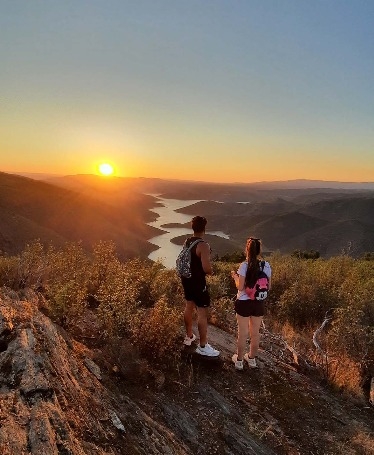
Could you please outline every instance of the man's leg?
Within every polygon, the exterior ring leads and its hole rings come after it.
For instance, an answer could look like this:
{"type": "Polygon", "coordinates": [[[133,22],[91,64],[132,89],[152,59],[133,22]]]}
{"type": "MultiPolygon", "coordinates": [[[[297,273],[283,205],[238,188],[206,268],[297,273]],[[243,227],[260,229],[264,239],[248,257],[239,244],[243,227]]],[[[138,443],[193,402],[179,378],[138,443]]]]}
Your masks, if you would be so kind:
{"type": "Polygon", "coordinates": [[[198,328],[200,340],[200,346],[205,346],[207,342],[207,320],[208,308],[202,307],[197,307],[198,321],[198,328]]]}
{"type": "Polygon", "coordinates": [[[193,315],[195,308],[195,303],[192,301],[186,301],[186,304],[184,314],[184,319],[186,331],[187,336],[191,338],[193,333],[192,329],[193,319],[193,315]]]}

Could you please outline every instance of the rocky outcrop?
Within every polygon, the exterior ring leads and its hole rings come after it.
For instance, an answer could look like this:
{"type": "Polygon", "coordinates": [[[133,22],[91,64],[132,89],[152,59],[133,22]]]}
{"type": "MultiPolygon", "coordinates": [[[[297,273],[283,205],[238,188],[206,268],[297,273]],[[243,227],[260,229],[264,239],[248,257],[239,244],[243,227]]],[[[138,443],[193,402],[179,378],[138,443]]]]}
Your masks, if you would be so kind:
{"type": "MultiPolygon", "coordinates": [[[[213,326],[209,328],[209,339],[221,352],[220,359],[205,359],[194,354],[194,346],[183,348],[181,362],[163,371],[137,355],[136,349],[124,340],[110,346],[92,343],[92,349],[74,339],[39,310],[36,295],[27,292],[23,301],[15,294],[0,291],[0,455],[101,455],[138,454],[161,455],[277,455],[368,454],[373,454],[372,409],[359,402],[355,403],[324,388],[314,377],[313,367],[307,364],[282,339],[264,331],[258,369],[235,371],[230,357],[235,348],[235,337],[213,326]]],[[[76,331],[82,341],[87,330],[82,323],[81,330],[76,331]]]]}
{"type": "Polygon", "coordinates": [[[71,340],[66,333],[38,310],[36,303],[6,298],[0,301],[0,453],[4,455],[43,454],[69,455],[130,454],[134,453],[161,454],[167,453],[180,454],[189,453],[189,449],[166,428],[149,417],[127,395],[115,396],[106,390],[100,381],[100,369],[90,357],[89,349],[71,340]]]}

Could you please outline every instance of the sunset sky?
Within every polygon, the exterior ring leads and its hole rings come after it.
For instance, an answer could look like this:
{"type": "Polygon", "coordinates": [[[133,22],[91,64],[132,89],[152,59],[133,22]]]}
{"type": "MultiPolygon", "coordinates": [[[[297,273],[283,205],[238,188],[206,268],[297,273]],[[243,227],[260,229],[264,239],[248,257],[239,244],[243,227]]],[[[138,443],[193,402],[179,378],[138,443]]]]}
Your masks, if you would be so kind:
{"type": "Polygon", "coordinates": [[[248,182],[269,180],[308,179],[351,181],[374,181],[374,1],[368,0],[14,0],[2,0],[0,16],[0,170],[7,172],[35,172],[63,174],[95,173],[100,162],[112,164],[118,176],[135,176],[230,182],[248,182]]]}

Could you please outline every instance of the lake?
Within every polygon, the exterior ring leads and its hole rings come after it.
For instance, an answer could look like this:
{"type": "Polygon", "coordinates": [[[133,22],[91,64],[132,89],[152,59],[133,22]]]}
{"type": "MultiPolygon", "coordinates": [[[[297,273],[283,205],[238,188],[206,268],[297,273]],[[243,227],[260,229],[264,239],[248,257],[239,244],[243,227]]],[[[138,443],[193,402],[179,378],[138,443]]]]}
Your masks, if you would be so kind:
{"type": "MultiPolygon", "coordinates": [[[[188,206],[200,201],[202,200],[187,200],[167,199],[159,197],[153,194],[162,205],[151,210],[158,215],[157,220],[148,224],[151,226],[164,230],[166,232],[147,240],[160,248],[153,252],[147,257],[154,261],[161,260],[163,264],[166,268],[174,268],[176,259],[181,249],[181,245],[176,245],[171,242],[171,239],[183,235],[187,236],[192,234],[191,228],[175,227],[177,228],[165,228],[161,226],[170,223],[176,223],[185,224],[186,222],[190,222],[193,216],[175,212],[175,210],[188,206]]],[[[223,232],[219,231],[211,231],[207,230],[206,233],[219,236],[224,238],[229,239],[229,236],[223,232]]]]}

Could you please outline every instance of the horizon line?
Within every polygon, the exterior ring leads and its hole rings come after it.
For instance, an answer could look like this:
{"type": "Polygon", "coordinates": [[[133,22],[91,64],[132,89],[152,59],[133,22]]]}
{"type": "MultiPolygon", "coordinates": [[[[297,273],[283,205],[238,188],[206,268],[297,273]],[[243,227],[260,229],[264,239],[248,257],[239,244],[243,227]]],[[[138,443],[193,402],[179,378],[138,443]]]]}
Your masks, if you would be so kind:
{"type": "Polygon", "coordinates": [[[258,185],[274,183],[315,182],[327,183],[348,184],[358,185],[363,184],[374,184],[374,181],[350,181],[332,180],[314,179],[300,178],[281,180],[267,180],[247,182],[236,182],[238,181],[228,182],[205,181],[199,180],[183,179],[156,177],[148,177],[140,176],[134,177],[113,175],[109,176],[103,176],[98,174],[88,173],[66,174],[62,174],[51,172],[32,172],[10,171],[0,171],[0,172],[27,177],[29,176],[62,177],[91,176],[108,180],[113,179],[139,179],[160,180],[178,182],[201,183],[229,185],[258,185]]]}

